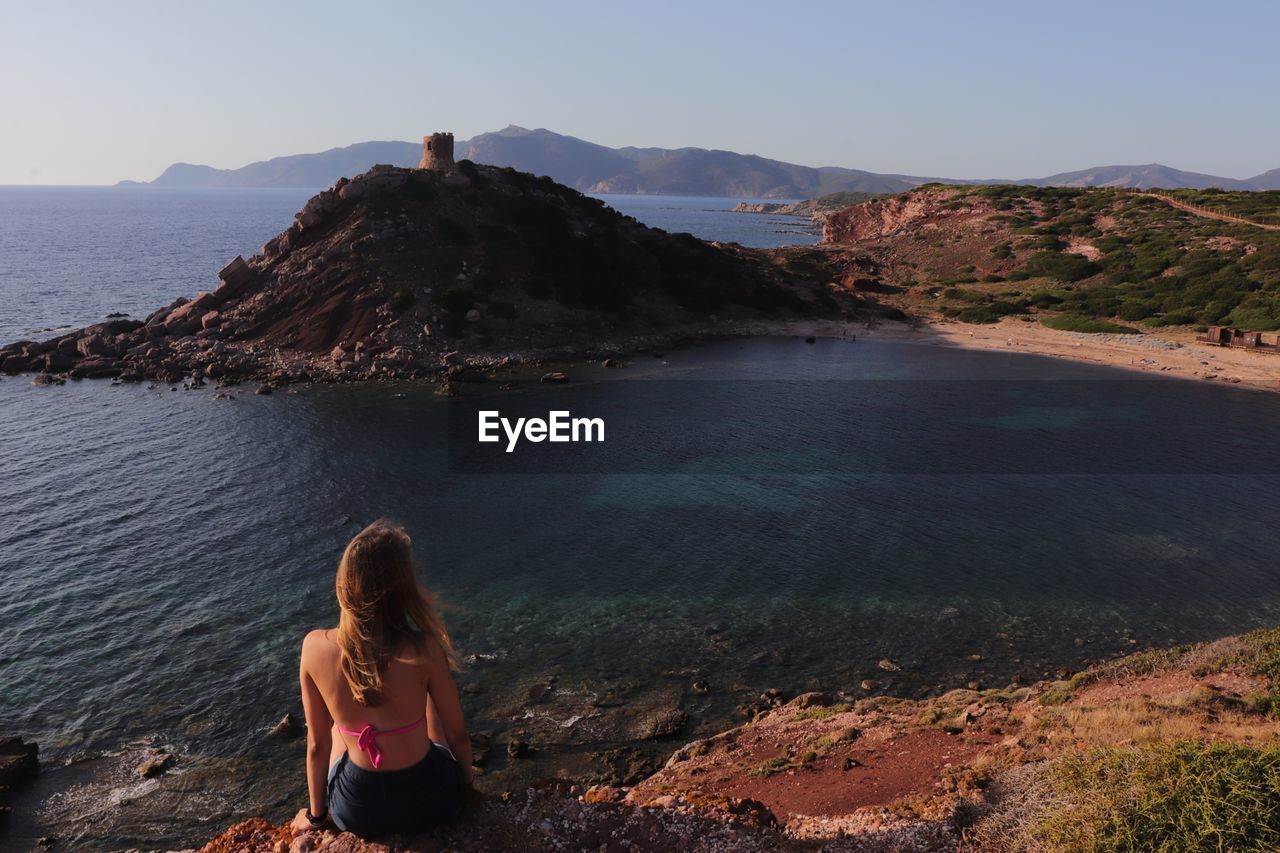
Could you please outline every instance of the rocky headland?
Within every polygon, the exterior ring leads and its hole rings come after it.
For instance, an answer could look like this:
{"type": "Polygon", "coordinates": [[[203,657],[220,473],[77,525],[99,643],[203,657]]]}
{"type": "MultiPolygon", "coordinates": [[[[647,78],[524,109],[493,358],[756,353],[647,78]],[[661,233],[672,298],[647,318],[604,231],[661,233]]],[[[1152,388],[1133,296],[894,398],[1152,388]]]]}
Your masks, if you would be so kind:
{"type": "Polygon", "coordinates": [[[0,348],[0,372],[37,372],[37,383],[58,382],[64,377],[140,379],[289,382],[456,375],[462,369],[553,358],[616,354],[682,339],[730,333],[735,324],[801,318],[853,318],[868,310],[857,296],[827,284],[826,270],[781,256],[649,228],[572,189],[532,175],[464,162],[444,171],[379,166],[331,187],[308,201],[293,224],[247,260],[236,258],[220,271],[218,286],[162,307],[143,319],[114,319],[43,341],[22,341],[0,348]]]}
{"type": "Polygon", "coordinates": [[[750,722],[677,749],[660,769],[631,785],[583,787],[566,780],[549,781],[478,801],[458,823],[425,836],[368,842],[326,829],[291,838],[287,828],[259,819],[238,823],[208,843],[205,851],[228,851],[555,850],[747,850],[910,851],[1108,849],[1273,849],[1280,839],[1280,738],[1274,722],[1280,688],[1280,628],[1197,645],[1146,651],[1086,669],[1064,679],[986,689],[977,684],[922,701],[867,694],[866,684],[843,693],[765,694],[750,722]]]}

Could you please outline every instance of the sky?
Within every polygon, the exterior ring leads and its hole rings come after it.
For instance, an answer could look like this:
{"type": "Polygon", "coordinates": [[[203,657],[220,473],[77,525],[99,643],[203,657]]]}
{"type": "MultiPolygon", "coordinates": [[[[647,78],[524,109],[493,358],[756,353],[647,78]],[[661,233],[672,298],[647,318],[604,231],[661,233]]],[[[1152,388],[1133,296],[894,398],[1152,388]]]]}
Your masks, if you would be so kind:
{"type": "Polygon", "coordinates": [[[337,3],[312,0],[187,2],[0,0],[0,184],[98,184],[151,179],[174,161],[230,168],[279,155],[312,152],[369,140],[417,140],[433,130],[452,130],[459,140],[512,124],[545,128],[607,145],[720,148],[805,164],[954,178],[1035,177],[1102,164],[1154,162],[1229,177],[1248,177],[1280,166],[1280,4],[1272,2],[1196,2],[1127,0],[1055,2],[909,2],[773,2],[702,0],[488,2],[484,0],[337,3]]]}

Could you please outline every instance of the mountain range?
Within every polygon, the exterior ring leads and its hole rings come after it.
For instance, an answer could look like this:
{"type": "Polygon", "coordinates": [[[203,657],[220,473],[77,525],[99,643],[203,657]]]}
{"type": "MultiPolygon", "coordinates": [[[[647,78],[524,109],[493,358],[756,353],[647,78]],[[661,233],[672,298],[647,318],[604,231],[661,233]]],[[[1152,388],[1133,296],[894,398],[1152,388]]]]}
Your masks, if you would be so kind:
{"type": "MultiPolygon", "coordinates": [[[[1183,171],[1158,164],[1102,166],[1040,178],[979,180],[887,174],[839,167],[808,167],[752,155],[698,148],[612,148],[547,130],[510,127],[455,143],[456,158],[543,175],[584,192],[768,198],[809,198],[836,192],[898,193],[929,182],[968,184],[1013,183],[1046,186],[1105,186],[1143,188],[1208,188],[1255,190],[1280,189],[1280,168],[1243,180],[1183,171]]],[[[120,185],[172,187],[327,187],[340,177],[361,173],[376,164],[415,167],[421,156],[420,142],[375,141],[315,153],[281,156],[230,170],[176,162],[151,182],[121,181],[120,185]]]]}

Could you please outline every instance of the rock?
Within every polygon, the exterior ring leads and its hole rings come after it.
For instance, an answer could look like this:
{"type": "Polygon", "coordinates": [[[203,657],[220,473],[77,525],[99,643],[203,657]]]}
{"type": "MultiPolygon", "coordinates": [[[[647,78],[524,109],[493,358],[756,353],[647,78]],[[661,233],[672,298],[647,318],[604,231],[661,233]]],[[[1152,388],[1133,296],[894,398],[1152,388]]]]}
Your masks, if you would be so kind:
{"type": "Polygon", "coordinates": [[[222,315],[217,311],[210,311],[201,318],[201,325],[202,329],[210,329],[220,325],[223,321],[222,315]]]}
{"type": "Polygon", "coordinates": [[[18,737],[2,737],[0,741],[0,785],[8,786],[23,780],[34,774],[38,766],[38,746],[35,742],[29,743],[18,737]]]}
{"type": "Polygon", "coordinates": [[[848,771],[856,767],[862,766],[860,762],[851,757],[845,757],[840,768],[844,771],[848,771]]]}
{"type": "Polygon", "coordinates": [[[349,358],[349,356],[345,350],[341,345],[336,345],[330,352],[330,359],[335,363],[339,363],[349,358]]]}
{"type": "Polygon", "coordinates": [[[606,768],[603,781],[612,786],[628,786],[636,784],[654,774],[659,768],[654,758],[643,751],[633,747],[619,747],[592,754],[592,758],[601,764],[606,768]]]}
{"type": "Polygon", "coordinates": [[[29,367],[31,361],[28,357],[17,354],[13,354],[0,359],[0,372],[12,375],[26,371],[29,367]]]}
{"type": "Polygon", "coordinates": [[[244,260],[242,256],[237,256],[218,271],[218,277],[221,283],[216,292],[219,297],[226,299],[238,293],[251,282],[254,276],[253,271],[244,260]]]}
{"type": "Polygon", "coordinates": [[[624,363],[617,359],[613,358],[606,358],[601,362],[601,366],[607,368],[620,368],[625,366],[624,363]]]}
{"type": "Polygon", "coordinates": [[[270,384],[264,383],[258,386],[255,391],[255,395],[271,395],[274,389],[270,384]]]}
{"type": "Polygon", "coordinates": [[[622,802],[627,793],[626,789],[609,785],[597,785],[588,788],[581,798],[583,802],[591,804],[614,804],[622,802]]]}
{"type": "Polygon", "coordinates": [[[32,381],[32,386],[43,386],[60,385],[65,384],[65,380],[54,376],[46,372],[36,374],[32,381]]]}
{"type": "Polygon", "coordinates": [[[53,372],[62,372],[70,369],[76,363],[76,359],[72,356],[64,352],[55,349],[54,351],[48,353],[43,357],[46,371],[53,372]]]}
{"type": "Polygon", "coordinates": [[[124,370],[119,359],[106,357],[95,357],[82,360],[69,371],[70,375],[77,378],[101,378],[118,376],[124,370]]]}
{"type": "Polygon", "coordinates": [[[808,336],[803,340],[808,344],[816,344],[816,336],[808,336]]]}
{"type": "Polygon", "coordinates": [[[889,672],[897,672],[901,670],[901,668],[896,662],[891,659],[885,658],[878,661],[878,666],[881,670],[889,672]]]}
{"type": "Polygon", "coordinates": [[[139,777],[150,779],[161,774],[171,765],[175,756],[171,753],[158,750],[153,750],[136,768],[139,777]]]}
{"type": "Polygon", "coordinates": [[[456,388],[452,384],[452,383],[446,380],[436,387],[434,394],[438,396],[450,397],[454,397],[458,395],[456,388]]]}
{"type": "Polygon", "coordinates": [[[641,723],[638,730],[639,736],[644,739],[653,739],[671,736],[680,732],[687,725],[688,717],[686,713],[676,707],[659,711],[641,723]]]}
{"type": "Polygon", "coordinates": [[[819,692],[809,692],[798,696],[791,701],[789,705],[797,708],[804,709],[818,707],[827,707],[832,705],[835,701],[834,697],[827,693],[819,692]]]}
{"type": "Polygon", "coordinates": [[[477,309],[473,308],[466,312],[465,318],[468,323],[478,323],[482,318],[481,312],[477,309]]]}
{"type": "Polygon", "coordinates": [[[119,353],[114,343],[101,334],[92,334],[81,338],[76,343],[76,347],[79,353],[84,356],[118,356],[119,353]]]}
{"type": "Polygon", "coordinates": [[[865,679],[860,682],[860,688],[865,691],[873,691],[878,688],[878,684],[875,680],[869,679],[865,679]]]}
{"type": "Polygon", "coordinates": [[[528,757],[533,750],[529,743],[523,739],[513,738],[508,741],[507,748],[507,753],[511,758],[522,759],[528,757]]]}
{"type": "Polygon", "coordinates": [[[288,712],[269,730],[272,736],[283,738],[295,738],[301,735],[305,732],[305,727],[299,719],[292,712],[288,712]]]}
{"type": "Polygon", "coordinates": [[[710,688],[709,681],[700,678],[693,681],[690,687],[691,691],[696,694],[705,694],[709,692],[710,688]]]}
{"type": "Polygon", "coordinates": [[[542,376],[540,381],[544,383],[564,383],[568,381],[568,376],[562,372],[548,372],[542,376]]]}

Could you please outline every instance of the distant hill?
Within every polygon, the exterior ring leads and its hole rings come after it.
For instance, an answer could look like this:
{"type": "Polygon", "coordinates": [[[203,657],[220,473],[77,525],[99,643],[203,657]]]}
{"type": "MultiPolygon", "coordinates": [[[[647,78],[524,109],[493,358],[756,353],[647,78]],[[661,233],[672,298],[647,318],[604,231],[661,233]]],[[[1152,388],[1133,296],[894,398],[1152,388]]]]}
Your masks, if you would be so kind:
{"type": "Polygon", "coordinates": [[[316,153],[283,156],[253,163],[237,169],[216,169],[208,166],[177,163],[170,166],[149,185],[166,187],[328,187],[338,178],[363,173],[376,164],[416,166],[421,157],[421,144],[404,142],[366,142],[316,153]]]}
{"type": "Polygon", "coordinates": [[[1280,167],[1263,173],[1247,180],[1251,189],[1260,190],[1280,190],[1280,167]]]}
{"type": "MultiPolygon", "coordinates": [[[[811,198],[836,192],[899,193],[929,182],[960,184],[1011,183],[1007,180],[971,180],[878,173],[839,167],[808,167],[736,152],[695,148],[612,148],[547,130],[513,126],[455,143],[456,158],[548,176],[583,192],[777,198],[811,198]]],[[[233,170],[177,162],[147,185],[173,187],[327,187],[340,177],[362,173],[375,164],[415,167],[421,155],[420,142],[365,142],[315,153],[275,157],[233,170]]],[[[1044,186],[1104,186],[1150,188],[1280,189],[1280,168],[1244,181],[1183,171],[1153,163],[1145,166],[1104,166],[1016,182],[1044,186]]]]}
{"type": "MultiPolygon", "coordinates": [[[[1100,166],[1089,169],[1061,173],[1044,178],[1023,180],[1018,183],[1046,186],[1134,188],[1141,189],[1201,189],[1211,187],[1242,190],[1272,188],[1251,185],[1251,181],[1247,181],[1179,170],[1159,164],[1125,165],[1100,166]]],[[[1273,175],[1273,180],[1280,181],[1280,169],[1266,175],[1273,175]]]]}

